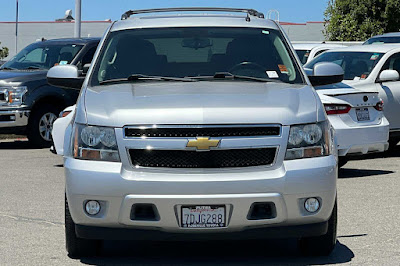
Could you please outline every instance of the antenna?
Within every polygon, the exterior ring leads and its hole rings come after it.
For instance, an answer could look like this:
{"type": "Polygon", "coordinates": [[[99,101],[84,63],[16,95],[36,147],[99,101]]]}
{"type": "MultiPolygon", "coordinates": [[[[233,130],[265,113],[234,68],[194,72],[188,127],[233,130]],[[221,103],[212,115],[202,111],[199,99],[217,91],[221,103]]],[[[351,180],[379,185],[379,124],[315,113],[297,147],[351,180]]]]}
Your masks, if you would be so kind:
{"type": "Polygon", "coordinates": [[[272,9],[274,10],[269,10],[267,14],[267,18],[273,20],[277,21],[278,23],[280,20],[280,14],[278,10],[272,9]]]}

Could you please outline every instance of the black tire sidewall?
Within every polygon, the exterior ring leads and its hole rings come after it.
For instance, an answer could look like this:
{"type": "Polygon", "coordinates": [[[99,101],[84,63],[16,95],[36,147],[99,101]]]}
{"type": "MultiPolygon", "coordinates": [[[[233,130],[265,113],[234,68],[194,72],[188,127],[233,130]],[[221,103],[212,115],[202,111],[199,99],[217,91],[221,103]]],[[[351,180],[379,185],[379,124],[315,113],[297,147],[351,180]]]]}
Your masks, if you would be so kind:
{"type": "Polygon", "coordinates": [[[50,147],[52,142],[51,141],[47,141],[40,136],[39,127],[40,119],[42,118],[44,114],[49,113],[53,113],[57,118],[59,113],[62,108],[60,108],[50,104],[44,104],[39,107],[35,108],[30,115],[27,130],[27,135],[30,142],[33,146],[40,148],[46,147],[50,147]]]}

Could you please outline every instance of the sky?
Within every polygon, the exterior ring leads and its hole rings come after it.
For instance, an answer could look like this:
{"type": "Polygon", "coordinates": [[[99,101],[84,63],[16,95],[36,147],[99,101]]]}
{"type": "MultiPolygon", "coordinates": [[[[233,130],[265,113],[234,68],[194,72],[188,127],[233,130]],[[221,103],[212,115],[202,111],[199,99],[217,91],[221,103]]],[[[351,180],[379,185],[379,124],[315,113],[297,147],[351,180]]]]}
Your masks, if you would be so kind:
{"type": "MultiPolygon", "coordinates": [[[[310,21],[323,21],[323,14],[329,0],[138,0],[82,0],[82,20],[104,20],[109,19],[114,20],[118,20],[125,11],[132,9],[141,9],[167,7],[188,7],[199,6],[253,8],[266,14],[269,10],[274,9],[278,10],[280,14],[280,21],[300,23],[310,21]]],[[[67,9],[72,9],[74,16],[75,6],[75,0],[19,0],[19,21],[54,21],[55,19],[63,17],[67,9]]],[[[0,21],[15,21],[16,13],[16,0],[0,0],[0,21]]]]}

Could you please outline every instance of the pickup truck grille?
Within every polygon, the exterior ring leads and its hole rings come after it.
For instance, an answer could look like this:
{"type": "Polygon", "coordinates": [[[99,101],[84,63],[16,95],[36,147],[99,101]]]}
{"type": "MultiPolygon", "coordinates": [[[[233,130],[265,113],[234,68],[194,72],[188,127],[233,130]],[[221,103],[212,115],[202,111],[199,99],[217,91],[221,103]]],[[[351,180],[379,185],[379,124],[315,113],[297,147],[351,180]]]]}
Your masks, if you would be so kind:
{"type": "Polygon", "coordinates": [[[213,127],[199,125],[184,127],[180,127],[174,128],[172,124],[170,127],[161,127],[157,128],[147,127],[141,127],[137,128],[129,127],[125,128],[125,137],[194,137],[200,137],[204,136],[211,137],[221,137],[244,136],[280,136],[280,126],[251,126],[213,127]]]}
{"type": "Polygon", "coordinates": [[[186,150],[155,150],[133,149],[128,150],[133,166],[152,167],[179,168],[208,168],[245,167],[267,165],[271,165],[274,163],[277,147],[271,148],[245,149],[213,150],[202,152],[186,150]]]}

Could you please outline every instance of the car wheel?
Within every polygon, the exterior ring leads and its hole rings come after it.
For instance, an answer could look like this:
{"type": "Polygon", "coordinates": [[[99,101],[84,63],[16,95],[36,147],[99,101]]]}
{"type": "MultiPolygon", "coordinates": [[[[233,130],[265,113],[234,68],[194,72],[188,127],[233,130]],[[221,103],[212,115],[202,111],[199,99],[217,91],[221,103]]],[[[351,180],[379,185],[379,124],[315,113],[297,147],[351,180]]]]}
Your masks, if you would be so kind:
{"type": "Polygon", "coordinates": [[[66,197],[65,198],[65,232],[66,248],[68,255],[72,258],[76,258],[94,256],[99,254],[101,250],[102,242],[101,240],[82,239],[76,236],[75,225],[70,214],[68,204],[66,197]]]}
{"type": "Polygon", "coordinates": [[[46,147],[50,147],[52,142],[52,138],[51,134],[53,126],[54,121],[58,118],[58,114],[61,109],[49,104],[45,104],[34,110],[31,113],[27,129],[27,134],[28,138],[33,146],[41,148],[46,147]]]}
{"type": "Polygon", "coordinates": [[[349,159],[348,161],[348,158],[344,157],[339,157],[338,166],[340,168],[341,168],[348,163],[349,159]]]}
{"type": "Polygon", "coordinates": [[[335,204],[330,218],[328,222],[328,230],[326,234],[321,236],[313,237],[306,237],[299,240],[299,248],[303,255],[314,256],[328,256],[333,250],[336,244],[337,240],[337,203],[335,200],[335,204]]]}

